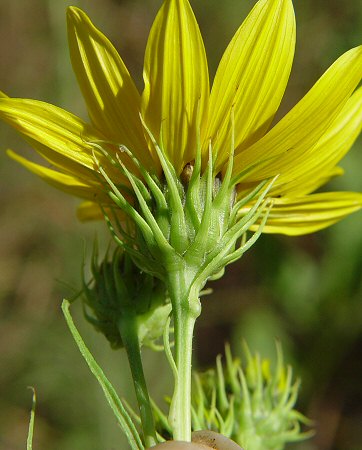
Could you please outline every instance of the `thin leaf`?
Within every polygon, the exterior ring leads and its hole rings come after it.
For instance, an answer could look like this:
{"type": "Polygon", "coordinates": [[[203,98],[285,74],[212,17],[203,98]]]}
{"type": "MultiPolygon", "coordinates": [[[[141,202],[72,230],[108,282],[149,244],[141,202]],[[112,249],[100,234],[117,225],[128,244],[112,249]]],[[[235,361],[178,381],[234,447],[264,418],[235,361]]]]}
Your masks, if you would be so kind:
{"type": "Polygon", "coordinates": [[[70,302],[64,299],[61,307],[69,329],[80,351],[88,366],[100,385],[113,412],[119,424],[126,436],[132,450],[145,450],[139,434],[131,418],[112,385],[86,346],[79,333],[74,323],[69,311],[70,302]]]}
{"type": "Polygon", "coordinates": [[[31,389],[33,393],[32,400],[32,406],[30,418],[28,433],[27,440],[27,450],[32,450],[33,446],[32,447],[33,437],[34,427],[35,417],[36,397],[35,389],[33,387],[29,387],[29,389],[31,389]]]}

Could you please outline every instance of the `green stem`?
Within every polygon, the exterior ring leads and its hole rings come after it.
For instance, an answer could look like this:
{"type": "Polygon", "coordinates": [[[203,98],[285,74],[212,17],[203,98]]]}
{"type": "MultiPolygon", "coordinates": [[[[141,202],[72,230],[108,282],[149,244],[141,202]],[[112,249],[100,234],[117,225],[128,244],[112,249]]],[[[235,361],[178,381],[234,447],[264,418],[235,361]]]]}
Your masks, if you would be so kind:
{"type": "Polygon", "coordinates": [[[192,371],[192,348],[193,332],[196,320],[200,313],[200,303],[197,294],[193,294],[190,288],[192,277],[182,271],[177,271],[169,275],[169,293],[173,307],[175,352],[175,361],[177,372],[172,400],[170,410],[170,420],[173,431],[173,439],[181,441],[191,441],[191,393],[192,371]]]}
{"type": "Polygon", "coordinates": [[[175,322],[175,351],[177,372],[178,374],[175,383],[175,387],[171,406],[173,425],[173,439],[183,441],[191,441],[191,387],[192,365],[192,342],[195,319],[186,314],[180,314],[178,318],[175,322]]]}
{"type": "Polygon", "coordinates": [[[137,332],[136,315],[130,310],[118,321],[118,327],[126,350],[131,371],[137,400],[139,408],[142,428],[146,448],[152,447],[158,443],[155,427],[154,418],[145,378],[144,374],[139,341],[137,332]]]}

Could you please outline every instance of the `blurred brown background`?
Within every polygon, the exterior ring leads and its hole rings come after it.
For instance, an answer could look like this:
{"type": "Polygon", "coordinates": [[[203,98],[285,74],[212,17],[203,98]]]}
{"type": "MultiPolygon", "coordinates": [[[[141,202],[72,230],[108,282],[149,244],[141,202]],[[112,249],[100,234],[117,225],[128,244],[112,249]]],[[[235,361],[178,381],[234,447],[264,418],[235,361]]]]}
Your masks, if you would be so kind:
{"type": "MultiPolygon", "coordinates": [[[[60,312],[61,299],[78,289],[84,251],[90,253],[93,238],[97,232],[102,242],[107,243],[105,230],[101,224],[78,224],[74,214],[77,201],[54,190],[6,158],[4,151],[8,146],[30,156],[31,151],[12,130],[0,123],[0,200],[1,204],[0,243],[0,449],[17,450],[25,447],[32,393],[25,387],[34,385],[38,396],[34,449],[71,450],[79,449],[98,450],[126,448],[121,434],[95,381],[89,373],[72,340],[60,312]]],[[[203,315],[197,328],[196,355],[200,368],[211,365],[226,339],[231,341],[236,353],[242,336],[264,355],[274,355],[274,338],[280,338],[288,361],[294,365],[296,374],[303,379],[299,407],[316,422],[317,434],[314,439],[290,448],[309,450],[362,450],[362,281],[362,216],[360,212],[328,230],[310,236],[295,238],[264,236],[240,262],[229,268],[223,280],[213,284],[214,295],[204,299],[203,315]]],[[[70,66],[66,41],[65,10],[70,3],[64,0],[0,0],[0,89],[12,96],[35,98],[51,102],[86,117],[85,109],[70,66]]],[[[301,97],[323,72],[342,52],[361,43],[362,7],[359,0],[305,0],[295,3],[298,28],[297,54],[290,83],[281,110],[285,112],[301,97]]],[[[79,0],[72,3],[83,8],[116,45],[141,89],[143,53],[149,29],[161,0],[79,0]]],[[[204,36],[212,75],[225,46],[253,3],[249,0],[192,0],[204,36]]],[[[130,393],[128,369],[123,353],[110,350],[104,338],[93,332],[83,319],[79,303],[72,310],[85,339],[101,364],[122,393],[130,393]]],[[[333,189],[361,190],[362,144],[360,140],[342,164],[347,175],[334,182],[333,189]]],[[[156,398],[162,393],[170,375],[162,357],[146,351],[145,356],[152,393],[156,398]]]]}

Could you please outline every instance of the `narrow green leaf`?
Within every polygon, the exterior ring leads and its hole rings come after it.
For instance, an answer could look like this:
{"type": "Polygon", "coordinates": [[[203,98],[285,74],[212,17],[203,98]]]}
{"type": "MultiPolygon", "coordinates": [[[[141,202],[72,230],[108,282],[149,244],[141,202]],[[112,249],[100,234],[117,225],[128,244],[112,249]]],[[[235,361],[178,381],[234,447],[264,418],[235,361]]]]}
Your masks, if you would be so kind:
{"type": "Polygon", "coordinates": [[[32,406],[30,418],[29,425],[27,440],[27,450],[32,450],[33,446],[32,447],[33,437],[34,427],[35,417],[36,397],[35,389],[33,387],[29,387],[29,389],[31,389],[33,393],[32,400],[32,406]]]}
{"type": "Polygon", "coordinates": [[[139,434],[131,418],[110,382],[106,377],[104,373],[86,346],[79,333],[74,323],[69,310],[70,303],[65,299],[62,304],[62,310],[69,329],[80,351],[88,366],[100,385],[111,408],[119,424],[126,436],[132,450],[145,450],[139,434]]]}

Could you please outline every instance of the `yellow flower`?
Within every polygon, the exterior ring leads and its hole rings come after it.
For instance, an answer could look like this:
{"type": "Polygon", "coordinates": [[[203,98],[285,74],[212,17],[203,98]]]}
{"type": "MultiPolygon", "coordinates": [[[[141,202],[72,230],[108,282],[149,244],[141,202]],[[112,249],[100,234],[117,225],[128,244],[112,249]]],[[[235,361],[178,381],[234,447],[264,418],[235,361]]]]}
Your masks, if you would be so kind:
{"type": "MultiPolygon", "coordinates": [[[[165,0],[153,24],[147,44],[144,67],[144,92],[139,93],[123,61],[113,46],[80,9],[71,6],[68,11],[68,36],[72,63],[89,112],[91,125],[59,108],[39,101],[9,98],[4,95],[0,99],[0,117],[19,131],[41,156],[49,162],[52,168],[43,167],[11,152],[10,156],[54,186],[86,200],[78,210],[82,220],[100,217],[100,206],[107,207],[111,202],[99,172],[100,164],[115,184],[129,186],[126,177],[106,158],[101,146],[114,158],[124,145],[147,169],[161,175],[161,166],[143,124],[144,122],[179,175],[187,164],[194,161],[197,149],[200,144],[205,160],[211,146],[217,172],[223,172],[229,157],[234,156],[233,174],[239,197],[262,180],[278,176],[269,194],[275,202],[263,232],[297,235],[316,231],[334,223],[362,207],[362,194],[349,192],[313,193],[331,178],[344,172],[336,166],[350,148],[361,130],[362,116],[362,88],[356,89],[362,77],[362,47],[355,48],[342,55],[327,71],[298,104],[270,129],[271,123],[282,99],[290,73],[295,48],[295,18],[291,0],[259,0],[231,41],[221,60],[210,93],[207,61],[200,31],[188,0],[165,0]],[[231,133],[234,139],[231,150],[231,133]]],[[[246,213],[249,205],[239,212],[246,213]]]]}

